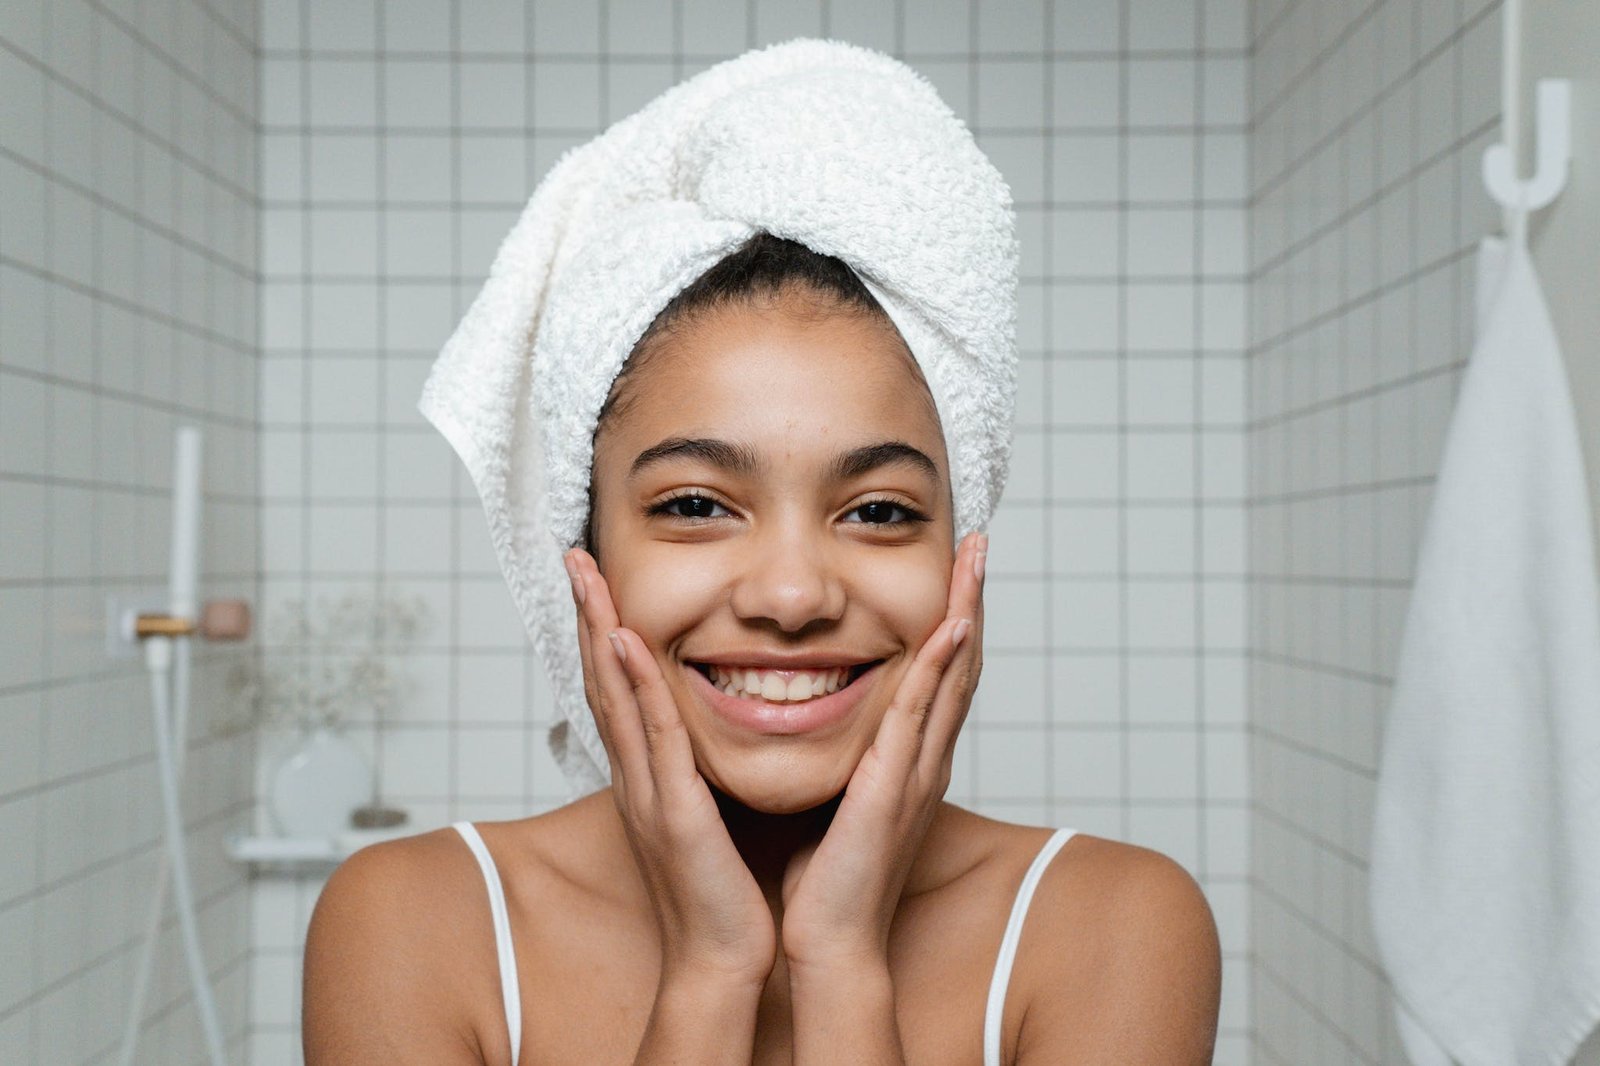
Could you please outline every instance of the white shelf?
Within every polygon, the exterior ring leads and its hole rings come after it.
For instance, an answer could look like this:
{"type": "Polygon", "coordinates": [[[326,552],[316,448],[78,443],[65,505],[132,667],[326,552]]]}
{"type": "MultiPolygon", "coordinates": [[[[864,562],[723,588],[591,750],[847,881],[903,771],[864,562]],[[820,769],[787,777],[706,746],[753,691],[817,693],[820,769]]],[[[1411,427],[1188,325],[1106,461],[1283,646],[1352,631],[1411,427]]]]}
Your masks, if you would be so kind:
{"type": "Polygon", "coordinates": [[[351,830],[328,837],[298,838],[271,836],[250,836],[236,830],[225,835],[224,845],[227,856],[236,863],[338,863],[368,844],[415,834],[424,830],[411,824],[386,829],[351,830]]]}

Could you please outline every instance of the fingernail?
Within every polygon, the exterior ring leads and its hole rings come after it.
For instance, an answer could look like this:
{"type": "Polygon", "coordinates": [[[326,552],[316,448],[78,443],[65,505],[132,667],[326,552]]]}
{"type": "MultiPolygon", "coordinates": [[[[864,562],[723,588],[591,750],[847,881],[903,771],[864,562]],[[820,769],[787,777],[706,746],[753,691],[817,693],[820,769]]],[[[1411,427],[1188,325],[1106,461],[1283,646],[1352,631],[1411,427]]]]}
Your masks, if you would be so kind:
{"type": "Polygon", "coordinates": [[[981,582],[984,578],[988,541],[988,537],[985,533],[979,543],[979,549],[975,555],[973,563],[973,570],[976,578],[981,582]]]}
{"type": "Polygon", "coordinates": [[[627,657],[626,649],[618,634],[613,630],[608,636],[620,660],[625,661],[627,657]]]}
{"type": "Polygon", "coordinates": [[[954,628],[952,636],[952,647],[959,647],[967,634],[970,627],[970,621],[964,618],[959,620],[954,628]]]}
{"type": "Polygon", "coordinates": [[[578,573],[576,565],[570,557],[564,557],[564,564],[571,580],[574,597],[581,606],[585,601],[586,593],[578,573]]]}

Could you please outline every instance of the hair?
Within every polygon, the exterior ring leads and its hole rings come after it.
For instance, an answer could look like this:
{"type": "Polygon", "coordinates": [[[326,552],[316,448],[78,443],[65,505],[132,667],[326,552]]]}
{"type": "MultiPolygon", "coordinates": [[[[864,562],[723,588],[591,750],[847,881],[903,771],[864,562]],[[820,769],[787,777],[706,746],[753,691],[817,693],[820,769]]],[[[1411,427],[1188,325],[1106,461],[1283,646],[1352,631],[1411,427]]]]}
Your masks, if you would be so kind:
{"type": "MultiPolygon", "coordinates": [[[[879,322],[899,339],[899,334],[890,317],[850,266],[836,257],[815,251],[802,243],[763,231],[754,234],[677,294],[659,312],[631,350],[597,417],[595,438],[610,419],[622,417],[635,399],[624,385],[686,325],[722,308],[764,302],[794,317],[811,320],[838,313],[859,314],[879,322]],[[814,297],[811,301],[780,301],[782,297],[798,292],[814,297]]],[[[585,523],[582,541],[587,551],[595,555],[593,535],[594,495],[592,478],[589,493],[589,517],[585,523]]],[[[920,378],[920,367],[902,339],[900,346],[920,378]]]]}

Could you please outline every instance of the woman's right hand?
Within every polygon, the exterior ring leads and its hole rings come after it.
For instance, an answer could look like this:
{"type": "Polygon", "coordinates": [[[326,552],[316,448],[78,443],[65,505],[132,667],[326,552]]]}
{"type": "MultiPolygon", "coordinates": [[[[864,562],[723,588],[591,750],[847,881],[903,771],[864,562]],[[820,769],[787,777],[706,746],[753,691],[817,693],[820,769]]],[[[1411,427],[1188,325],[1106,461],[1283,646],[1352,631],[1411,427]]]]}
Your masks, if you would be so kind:
{"type": "Polygon", "coordinates": [[[579,611],[578,626],[585,691],[610,761],[612,794],[654,908],[662,939],[662,986],[748,986],[759,992],[775,964],[777,937],[772,914],[755,879],[732,842],[710,789],[698,770],[677,705],[655,659],[638,634],[621,626],[607,585],[591,555],[575,547],[564,556],[579,611]]]}

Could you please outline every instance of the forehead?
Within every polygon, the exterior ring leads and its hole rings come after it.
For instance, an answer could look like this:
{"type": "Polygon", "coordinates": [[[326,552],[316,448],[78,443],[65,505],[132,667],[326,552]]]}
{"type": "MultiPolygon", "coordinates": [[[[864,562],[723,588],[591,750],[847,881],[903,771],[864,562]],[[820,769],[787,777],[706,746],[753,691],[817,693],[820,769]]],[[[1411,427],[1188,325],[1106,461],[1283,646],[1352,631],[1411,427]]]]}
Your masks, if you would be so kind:
{"type": "Polygon", "coordinates": [[[946,470],[942,432],[930,394],[917,365],[890,323],[855,310],[791,312],[782,307],[738,304],[701,313],[677,325],[619,385],[620,417],[607,421],[605,435],[634,444],[677,434],[741,437],[757,447],[833,451],[864,437],[901,439],[924,449],[946,470]]]}

